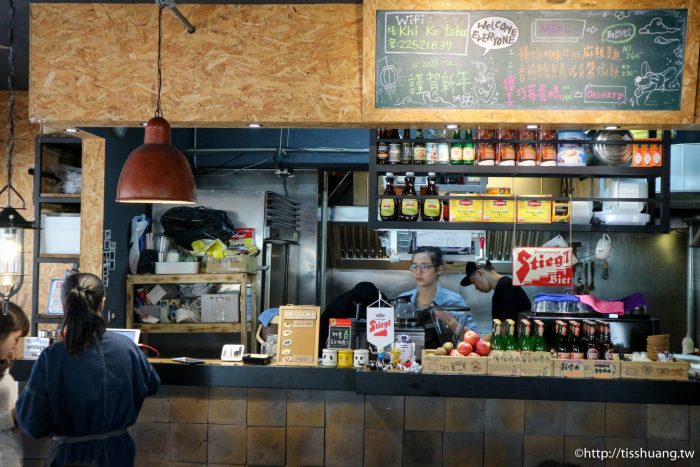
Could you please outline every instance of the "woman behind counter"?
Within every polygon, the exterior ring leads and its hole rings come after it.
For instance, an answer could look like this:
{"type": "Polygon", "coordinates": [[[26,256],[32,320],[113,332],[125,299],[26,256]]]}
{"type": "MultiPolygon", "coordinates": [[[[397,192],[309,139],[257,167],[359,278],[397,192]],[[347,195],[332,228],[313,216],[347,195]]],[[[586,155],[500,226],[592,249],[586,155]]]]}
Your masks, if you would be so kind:
{"type": "MultiPolygon", "coordinates": [[[[450,306],[467,307],[461,295],[441,286],[438,282],[439,277],[443,270],[443,256],[439,247],[423,246],[416,249],[409,267],[417,286],[415,289],[401,293],[398,298],[409,298],[417,311],[424,310],[434,305],[441,306],[450,306]]],[[[452,317],[442,311],[436,311],[436,316],[445,321],[447,325],[454,329],[455,321],[452,317]]],[[[476,331],[476,325],[471,314],[467,312],[465,327],[476,331]]]]}

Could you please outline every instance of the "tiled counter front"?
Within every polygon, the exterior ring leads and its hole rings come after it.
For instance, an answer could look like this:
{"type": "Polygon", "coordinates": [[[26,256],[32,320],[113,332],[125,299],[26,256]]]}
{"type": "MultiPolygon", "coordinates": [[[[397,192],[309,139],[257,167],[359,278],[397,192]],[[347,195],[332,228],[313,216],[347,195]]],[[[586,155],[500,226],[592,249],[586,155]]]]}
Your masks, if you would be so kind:
{"type": "MultiPolygon", "coordinates": [[[[629,448],[693,450],[700,456],[700,407],[684,405],[642,404],[479,398],[361,395],[354,391],[188,386],[166,386],[146,401],[138,421],[132,429],[137,448],[137,467],[212,465],[373,466],[533,466],[545,460],[567,461],[580,465],[606,465],[602,462],[575,458],[576,448],[600,449],[629,448]]],[[[26,439],[27,466],[38,466],[47,448],[47,442],[26,439]]],[[[628,465],[668,465],[661,461],[643,464],[638,460],[624,461],[607,461],[607,466],[628,465]]],[[[698,465],[676,461],[673,466],[698,465]]]]}

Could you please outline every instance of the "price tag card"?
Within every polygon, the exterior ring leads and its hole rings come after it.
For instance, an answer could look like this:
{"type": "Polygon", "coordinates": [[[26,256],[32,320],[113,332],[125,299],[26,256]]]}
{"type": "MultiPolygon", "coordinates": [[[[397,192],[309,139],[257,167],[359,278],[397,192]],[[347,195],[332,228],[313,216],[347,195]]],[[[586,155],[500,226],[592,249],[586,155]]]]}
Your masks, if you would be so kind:
{"type": "Polygon", "coordinates": [[[343,349],[352,349],[352,344],[353,331],[352,328],[352,319],[341,319],[331,318],[329,321],[329,334],[328,348],[343,349]]]}
{"type": "Polygon", "coordinates": [[[315,366],[317,362],[319,339],[320,308],[316,306],[301,306],[290,305],[280,307],[279,318],[279,332],[277,352],[277,364],[289,366],[315,366]]]}
{"type": "Polygon", "coordinates": [[[572,249],[555,247],[518,247],[513,249],[513,285],[526,286],[558,286],[571,287],[573,275],[572,262],[572,249]]]}

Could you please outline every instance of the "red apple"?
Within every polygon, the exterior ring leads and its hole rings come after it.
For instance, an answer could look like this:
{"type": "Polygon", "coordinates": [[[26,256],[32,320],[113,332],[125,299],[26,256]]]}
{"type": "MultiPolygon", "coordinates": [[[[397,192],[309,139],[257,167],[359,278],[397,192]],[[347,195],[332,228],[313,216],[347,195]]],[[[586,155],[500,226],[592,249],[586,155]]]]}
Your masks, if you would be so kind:
{"type": "Polygon", "coordinates": [[[478,333],[472,330],[469,330],[464,333],[463,341],[472,345],[472,347],[475,346],[480,339],[480,337],[478,333]]]}
{"type": "Polygon", "coordinates": [[[460,342],[457,348],[458,352],[462,355],[467,356],[473,351],[473,347],[470,343],[466,342],[460,342]]]}
{"type": "Polygon", "coordinates": [[[457,349],[453,349],[449,352],[449,356],[461,356],[461,355],[457,349]]]}
{"type": "Polygon", "coordinates": [[[477,352],[473,352],[466,357],[471,358],[473,358],[471,357],[477,358],[481,357],[477,352]]]}
{"type": "Polygon", "coordinates": [[[487,341],[481,340],[479,340],[476,344],[476,348],[475,348],[477,353],[482,356],[486,356],[490,354],[491,348],[491,343],[487,341]]]}

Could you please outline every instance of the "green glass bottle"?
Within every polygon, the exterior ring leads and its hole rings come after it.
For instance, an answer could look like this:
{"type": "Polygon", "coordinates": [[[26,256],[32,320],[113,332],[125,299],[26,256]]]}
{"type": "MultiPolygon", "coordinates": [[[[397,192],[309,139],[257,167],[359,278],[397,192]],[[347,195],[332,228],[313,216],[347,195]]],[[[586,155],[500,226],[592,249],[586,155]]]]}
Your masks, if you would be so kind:
{"type": "Polygon", "coordinates": [[[475,148],[473,140],[472,133],[471,129],[466,129],[465,136],[462,145],[462,165],[475,165],[475,148]]]}
{"type": "Polygon", "coordinates": [[[518,350],[517,342],[515,336],[515,322],[511,319],[506,319],[506,335],[505,350],[518,350]]]}
{"type": "Polygon", "coordinates": [[[501,321],[498,319],[493,319],[492,331],[491,344],[493,350],[503,350],[504,345],[503,344],[503,339],[501,333],[502,332],[501,327],[501,321]]]}
{"type": "Polygon", "coordinates": [[[534,351],[548,351],[547,345],[544,336],[544,324],[541,320],[536,320],[535,323],[537,326],[537,334],[534,346],[534,351]]]}

